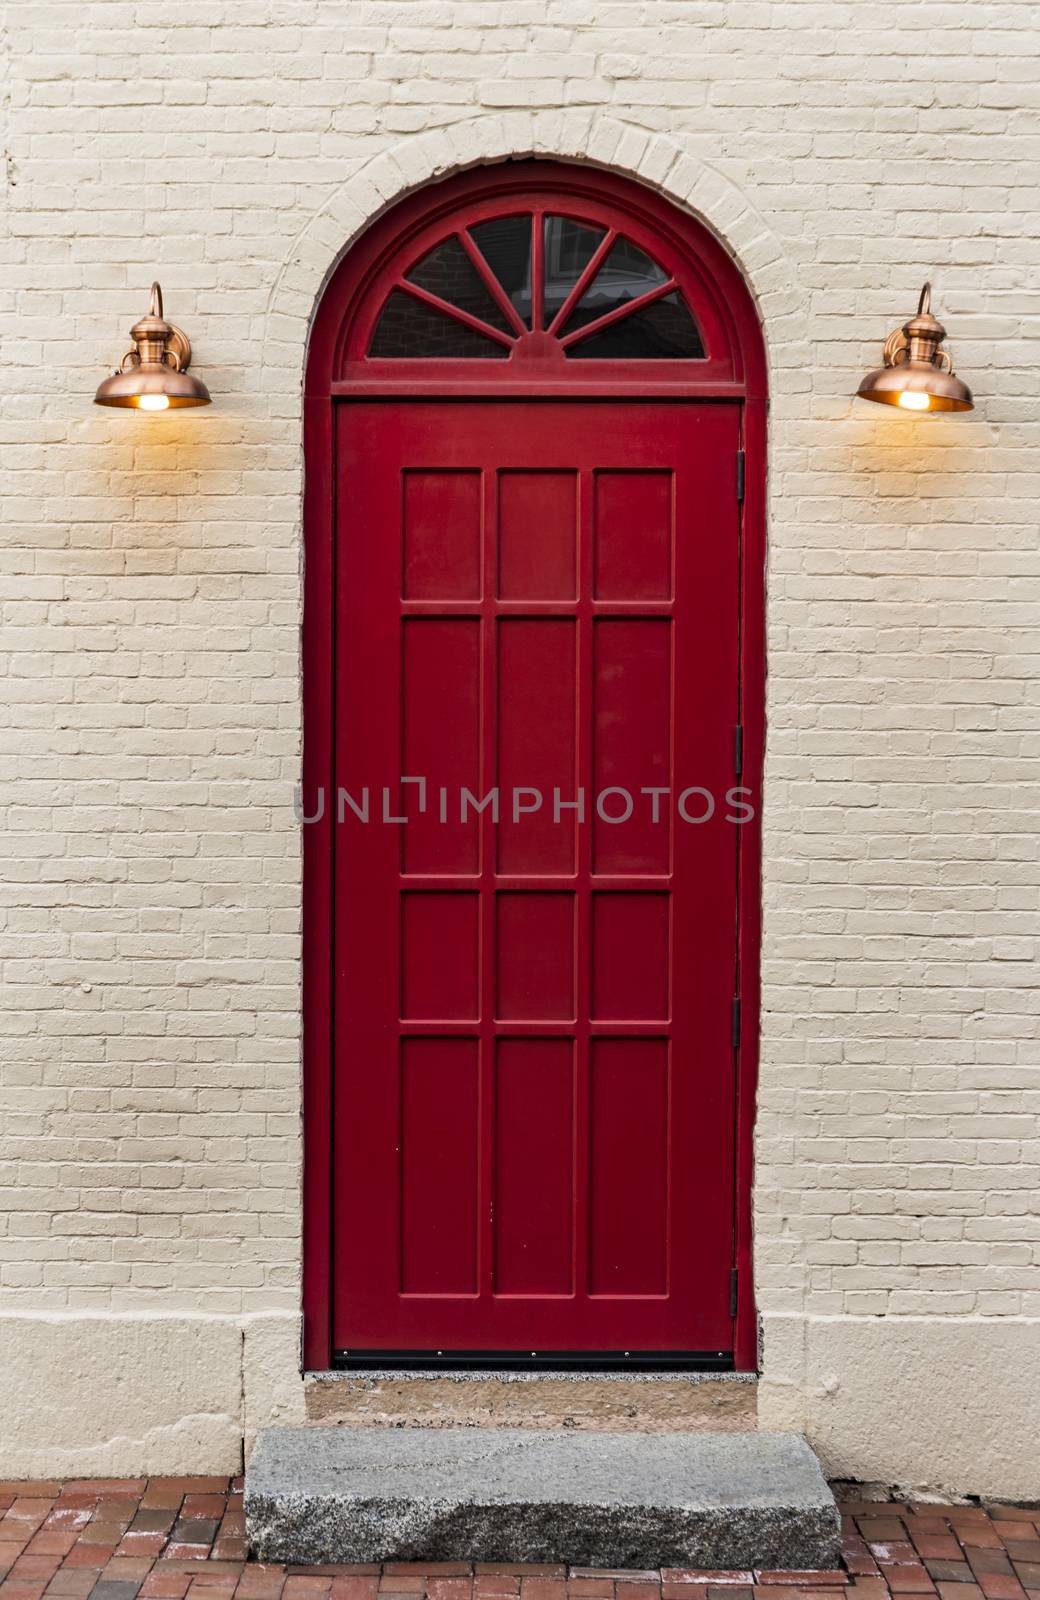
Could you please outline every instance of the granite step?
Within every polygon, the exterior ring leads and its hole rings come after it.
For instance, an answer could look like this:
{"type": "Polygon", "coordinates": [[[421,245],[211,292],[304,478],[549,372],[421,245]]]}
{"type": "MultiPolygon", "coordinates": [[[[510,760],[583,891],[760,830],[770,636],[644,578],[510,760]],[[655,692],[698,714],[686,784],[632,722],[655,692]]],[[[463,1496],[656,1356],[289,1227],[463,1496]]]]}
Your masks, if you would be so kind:
{"type": "Polygon", "coordinates": [[[819,1463],[802,1435],[776,1432],[680,1432],[645,1434],[522,1429],[399,1429],[306,1427],[262,1430],[246,1471],[245,1512],[251,1551],[262,1561],[308,1564],[351,1562],[471,1560],[514,1563],[563,1562],[595,1568],[829,1569],[838,1563],[839,1516],[819,1463]]]}

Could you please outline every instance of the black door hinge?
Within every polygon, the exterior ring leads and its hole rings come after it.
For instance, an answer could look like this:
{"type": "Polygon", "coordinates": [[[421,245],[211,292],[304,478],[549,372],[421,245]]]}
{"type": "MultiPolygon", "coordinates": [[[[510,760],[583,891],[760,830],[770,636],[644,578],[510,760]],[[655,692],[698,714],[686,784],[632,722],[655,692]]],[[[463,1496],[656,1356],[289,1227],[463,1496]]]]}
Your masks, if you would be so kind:
{"type": "Polygon", "coordinates": [[[730,1314],[731,1318],[736,1316],[738,1305],[738,1269],[734,1267],[731,1271],[730,1278],[730,1314]]]}
{"type": "Polygon", "coordinates": [[[741,1000],[735,997],[732,1001],[731,1024],[731,1034],[733,1049],[739,1048],[741,1039],[741,1000]]]}
{"type": "Polygon", "coordinates": [[[745,496],[746,456],[745,450],[738,450],[737,455],[737,499],[739,503],[743,503],[745,496]]]}
{"type": "Polygon", "coordinates": [[[744,733],[743,726],[739,724],[735,728],[735,748],[734,752],[735,766],[735,772],[738,777],[742,776],[743,768],[743,755],[744,733]]]}

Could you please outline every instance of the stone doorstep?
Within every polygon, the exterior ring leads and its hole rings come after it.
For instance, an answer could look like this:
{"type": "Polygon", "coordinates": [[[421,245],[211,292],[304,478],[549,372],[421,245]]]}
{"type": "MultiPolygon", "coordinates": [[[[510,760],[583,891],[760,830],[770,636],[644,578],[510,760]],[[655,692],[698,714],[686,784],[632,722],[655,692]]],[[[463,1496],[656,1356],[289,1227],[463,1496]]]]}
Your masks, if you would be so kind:
{"type": "Polygon", "coordinates": [[[592,1429],[649,1432],[756,1429],[757,1423],[757,1380],[754,1375],[677,1372],[621,1373],[379,1370],[307,1373],[304,1393],[308,1422],[356,1426],[425,1427],[477,1426],[592,1429]]]}
{"type": "Polygon", "coordinates": [[[728,1432],[615,1433],[563,1430],[304,1428],[262,1430],[246,1472],[245,1509],[249,1545],[259,1560],[305,1564],[398,1560],[423,1561],[563,1562],[596,1568],[833,1569],[838,1561],[839,1516],[817,1459],[802,1435],[756,1431],[728,1432]]]}

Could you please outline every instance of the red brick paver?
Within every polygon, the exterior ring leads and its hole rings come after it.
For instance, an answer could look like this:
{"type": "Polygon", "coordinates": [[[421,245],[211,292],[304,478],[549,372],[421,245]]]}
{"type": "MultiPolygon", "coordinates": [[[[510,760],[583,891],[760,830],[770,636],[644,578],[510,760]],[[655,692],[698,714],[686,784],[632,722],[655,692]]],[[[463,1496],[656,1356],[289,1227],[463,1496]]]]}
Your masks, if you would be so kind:
{"type": "Polygon", "coordinates": [[[391,1562],[378,1566],[291,1567],[247,1561],[241,1480],[210,1477],[0,1483],[0,1600],[204,1600],[515,1600],[917,1600],[1040,1600],[1040,1507],[847,1501],[843,1509],[843,1568],[828,1572],[659,1570],[600,1571],[574,1566],[391,1562]]]}

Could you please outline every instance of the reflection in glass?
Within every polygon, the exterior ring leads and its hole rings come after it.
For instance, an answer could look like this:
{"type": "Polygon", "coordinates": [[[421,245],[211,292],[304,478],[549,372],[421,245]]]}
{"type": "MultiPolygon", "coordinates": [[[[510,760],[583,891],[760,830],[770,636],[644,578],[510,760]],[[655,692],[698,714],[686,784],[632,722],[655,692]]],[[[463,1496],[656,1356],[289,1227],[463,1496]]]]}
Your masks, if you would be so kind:
{"type": "Polygon", "coordinates": [[[500,310],[456,235],[452,236],[426,255],[406,276],[408,280],[505,333],[513,331],[504,313],[500,310]]]}
{"type": "Polygon", "coordinates": [[[509,347],[491,339],[401,290],[395,289],[390,295],[380,317],[368,353],[373,357],[398,359],[421,358],[464,358],[507,359],[510,353],[509,347]]]}
{"type": "Polygon", "coordinates": [[[585,269],[605,235],[604,228],[588,226],[566,217],[546,216],[544,220],[544,323],[548,327],[585,269]]]}
{"type": "Polygon", "coordinates": [[[544,328],[549,328],[599,252],[606,252],[558,334],[575,341],[562,347],[568,359],[704,359],[706,351],[695,319],[665,268],[629,238],[608,233],[607,225],[556,214],[526,213],[484,219],[447,236],[409,269],[405,282],[390,293],[377,324],[368,355],[387,359],[509,359],[519,338],[519,355],[528,355],[527,342],[503,305],[505,296],[526,328],[531,328],[534,224],[542,229],[544,328]],[[486,334],[406,292],[409,284],[424,290],[455,309],[487,325],[486,334]],[[580,338],[580,331],[612,312],[617,319],[601,331],[580,338]],[[502,293],[496,294],[474,253],[478,251],[502,293]],[[637,303],[656,290],[659,298],[641,307],[637,303]],[[508,343],[491,337],[491,328],[507,337],[508,343]]]}
{"type": "Polygon", "coordinates": [[[705,355],[702,339],[693,318],[678,292],[673,292],[622,318],[617,322],[565,349],[568,358],[617,359],[700,359],[705,355]]]}
{"type": "Polygon", "coordinates": [[[614,243],[595,277],[567,321],[565,332],[569,333],[651,290],[667,281],[667,274],[642,250],[627,239],[619,238],[614,243]]]}
{"type": "Polygon", "coordinates": [[[531,267],[532,219],[530,215],[494,218],[471,226],[468,231],[524,323],[531,327],[531,267]]]}

